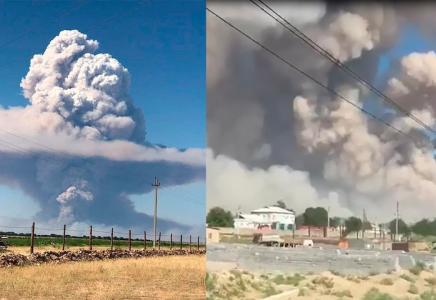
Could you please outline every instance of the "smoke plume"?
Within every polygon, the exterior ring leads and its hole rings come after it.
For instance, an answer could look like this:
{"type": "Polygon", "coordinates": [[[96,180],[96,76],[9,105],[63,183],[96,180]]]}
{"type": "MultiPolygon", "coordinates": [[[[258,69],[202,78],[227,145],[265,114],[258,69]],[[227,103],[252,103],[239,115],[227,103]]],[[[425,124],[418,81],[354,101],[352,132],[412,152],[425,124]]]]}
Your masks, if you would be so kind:
{"type": "MultiPolygon", "coordinates": [[[[400,202],[402,217],[409,220],[421,217],[434,217],[436,193],[436,163],[431,149],[426,146],[429,138],[421,126],[399,112],[394,112],[385,105],[375,114],[402,132],[397,131],[365,114],[358,108],[379,100],[369,90],[295,36],[251,3],[225,4],[208,2],[209,8],[279,55],[329,88],[333,93],[293,69],[246,38],[210,13],[207,14],[207,124],[208,128],[207,181],[208,207],[219,205],[235,211],[239,205],[245,211],[282,200],[300,213],[308,206],[330,206],[334,215],[360,215],[365,208],[369,218],[380,220],[392,220],[396,201],[400,202]],[[248,14],[252,9],[258,12],[248,14]]],[[[377,74],[379,58],[397,44],[403,29],[413,25],[432,37],[434,31],[426,29],[435,23],[431,17],[418,18],[426,6],[418,6],[409,11],[404,5],[382,4],[358,4],[295,3],[269,6],[368,83],[373,84],[377,74]]],[[[435,126],[435,92],[436,56],[434,52],[424,53],[412,53],[401,59],[399,71],[390,70],[391,77],[382,91],[392,99],[429,126],[435,126]]]]}
{"type": "MultiPolygon", "coordinates": [[[[136,107],[129,94],[130,74],[116,59],[107,54],[94,54],[98,47],[98,42],[75,30],[61,32],[52,40],[43,54],[34,55],[28,72],[21,82],[23,94],[30,102],[29,106],[0,109],[0,149],[2,156],[0,163],[0,184],[19,188],[36,200],[41,208],[36,217],[37,221],[52,224],[69,224],[91,223],[96,226],[124,228],[143,231],[152,229],[152,217],[136,211],[129,195],[148,193],[153,188],[150,184],[156,176],[167,186],[184,184],[204,180],[206,152],[200,149],[181,150],[150,145],[146,140],[145,120],[142,110],[136,107]]],[[[158,230],[164,232],[168,230],[189,231],[189,226],[166,220],[158,220],[158,230]]]]}

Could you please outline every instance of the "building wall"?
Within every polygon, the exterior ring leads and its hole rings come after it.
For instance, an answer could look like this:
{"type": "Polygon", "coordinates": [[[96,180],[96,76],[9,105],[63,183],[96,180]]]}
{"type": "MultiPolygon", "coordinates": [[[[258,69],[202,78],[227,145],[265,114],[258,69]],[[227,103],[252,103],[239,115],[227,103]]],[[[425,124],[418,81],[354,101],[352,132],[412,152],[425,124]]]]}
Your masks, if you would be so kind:
{"type": "Polygon", "coordinates": [[[255,229],[257,226],[258,225],[253,222],[245,219],[239,220],[236,219],[234,222],[234,227],[237,228],[242,228],[255,229]]]}
{"type": "Polygon", "coordinates": [[[295,222],[295,215],[291,214],[268,213],[267,213],[252,213],[253,215],[257,215],[261,222],[268,223],[279,222],[277,223],[289,224],[293,225],[295,222]]]}
{"type": "Polygon", "coordinates": [[[218,229],[208,228],[206,228],[206,242],[209,243],[219,243],[220,239],[220,233],[218,229]]]}

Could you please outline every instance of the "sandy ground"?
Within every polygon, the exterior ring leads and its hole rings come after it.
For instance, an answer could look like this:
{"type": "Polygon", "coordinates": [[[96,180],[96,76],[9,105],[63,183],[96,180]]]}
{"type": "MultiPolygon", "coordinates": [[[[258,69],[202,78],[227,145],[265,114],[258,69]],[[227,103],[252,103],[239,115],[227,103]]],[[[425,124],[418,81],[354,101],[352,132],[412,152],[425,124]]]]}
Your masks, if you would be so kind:
{"type": "Polygon", "coordinates": [[[385,274],[374,274],[364,277],[355,277],[347,276],[337,273],[326,272],[318,274],[301,275],[297,274],[256,274],[234,269],[234,270],[213,271],[208,273],[206,282],[208,294],[208,300],[229,299],[258,299],[281,300],[295,299],[314,300],[347,299],[381,300],[412,299],[436,299],[436,293],[432,291],[436,286],[436,277],[434,272],[416,269],[404,270],[397,273],[385,274]]]}
{"type": "Polygon", "coordinates": [[[50,264],[37,266],[15,267],[0,269],[0,300],[7,300],[26,299],[39,300],[63,299],[67,300],[86,299],[99,300],[138,299],[174,299],[201,300],[205,299],[205,291],[206,255],[193,255],[188,256],[154,257],[135,259],[122,259],[107,261],[66,263],[62,264],[50,264]]]}

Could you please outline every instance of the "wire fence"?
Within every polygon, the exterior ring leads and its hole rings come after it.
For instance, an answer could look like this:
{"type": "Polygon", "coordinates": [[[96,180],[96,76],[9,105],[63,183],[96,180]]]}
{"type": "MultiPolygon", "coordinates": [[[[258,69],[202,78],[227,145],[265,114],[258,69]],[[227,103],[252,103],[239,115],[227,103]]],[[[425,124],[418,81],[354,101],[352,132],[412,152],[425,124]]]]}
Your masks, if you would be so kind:
{"type": "Polygon", "coordinates": [[[22,227],[0,226],[0,250],[4,250],[11,247],[29,247],[31,255],[38,248],[51,248],[54,250],[75,250],[73,248],[94,250],[103,248],[113,250],[149,250],[153,249],[162,250],[195,250],[205,249],[206,245],[206,239],[199,236],[188,235],[179,235],[156,233],[156,240],[153,233],[149,233],[145,231],[142,233],[135,233],[130,230],[126,232],[114,231],[113,227],[110,231],[96,230],[91,226],[86,230],[68,229],[66,225],[61,229],[49,228],[40,228],[35,226],[35,222],[29,227],[22,227]],[[15,230],[21,232],[16,234],[15,230]]]}

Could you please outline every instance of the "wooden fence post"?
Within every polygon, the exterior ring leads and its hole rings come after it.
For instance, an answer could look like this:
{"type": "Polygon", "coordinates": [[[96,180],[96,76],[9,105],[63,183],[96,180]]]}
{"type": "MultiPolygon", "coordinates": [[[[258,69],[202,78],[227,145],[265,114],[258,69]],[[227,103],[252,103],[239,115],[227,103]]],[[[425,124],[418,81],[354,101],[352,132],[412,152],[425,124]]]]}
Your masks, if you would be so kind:
{"type": "Polygon", "coordinates": [[[131,230],[129,230],[128,243],[129,251],[131,251],[131,230]]]}
{"type": "Polygon", "coordinates": [[[183,248],[183,238],[181,234],[180,239],[180,250],[184,249],[183,248]]]}
{"type": "Polygon", "coordinates": [[[62,249],[64,252],[65,248],[65,240],[66,236],[65,238],[66,232],[66,224],[64,224],[63,231],[63,238],[62,249]]]}
{"type": "Polygon", "coordinates": [[[31,234],[30,249],[30,254],[33,254],[34,252],[34,234],[35,226],[35,222],[33,222],[31,228],[31,234]]]}
{"type": "Polygon", "coordinates": [[[197,242],[197,250],[201,249],[200,248],[200,238],[198,235],[197,242]]]}
{"type": "Polygon", "coordinates": [[[192,247],[192,237],[190,234],[189,245],[189,250],[191,253],[192,247]]]}
{"type": "Polygon", "coordinates": [[[144,250],[148,249],[147,248],[147,242],[146,235],[146,231],[144,231],[144,250]]]}
{"type": "Polygon", "coordinates": [[[172,232],[170,235],[170,250],[172,250],[172,242],[173,244],[172,237],[172,232]]]}
{"type": "Polygon", "coordinates": [[[159,232],[158,248],[159,251],[161,248],[161,232],[159,232]]]}
{"type": "Polygon", "coordinates": [[[92,250],[92,226],[90,226],[89,241],[89,250],[92,250]]]}
{"type": "Polygon", "coordinates": [[[111,252],[113,249],[113,234],[114,232],[112,227],[111,229],[111,239],[110,246],[111,252]]]}

